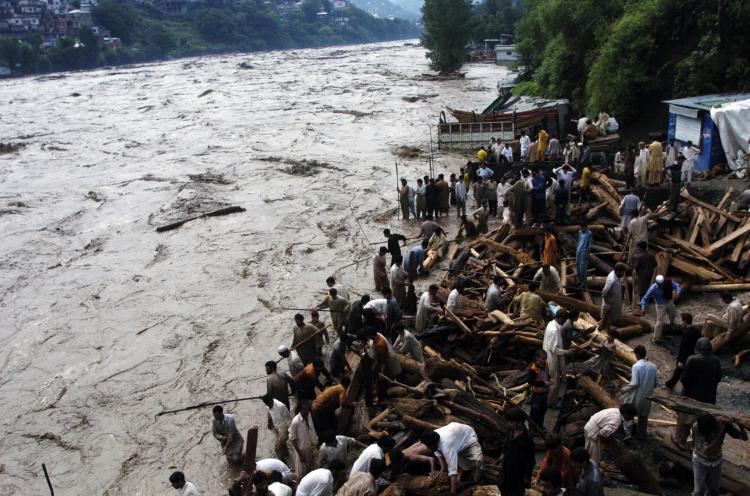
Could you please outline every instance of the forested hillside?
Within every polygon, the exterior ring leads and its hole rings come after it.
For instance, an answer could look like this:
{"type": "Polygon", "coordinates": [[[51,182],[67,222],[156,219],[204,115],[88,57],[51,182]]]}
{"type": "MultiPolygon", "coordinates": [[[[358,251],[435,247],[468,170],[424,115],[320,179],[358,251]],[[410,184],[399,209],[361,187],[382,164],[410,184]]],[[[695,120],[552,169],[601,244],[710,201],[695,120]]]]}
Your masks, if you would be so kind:
{"type": "Polygon", "coordinates": [[[577,0],[523,0],[522,15],[516,29],[523,70],[517,92],[552,97],[569,97],[576,108],[593,113],[603,109],[625,121],[635,119],[644,105],[668,98],[723,91],[750,90],[750,65],[747,60],[750,37],[750,3],[746,0],[577,0]]]}

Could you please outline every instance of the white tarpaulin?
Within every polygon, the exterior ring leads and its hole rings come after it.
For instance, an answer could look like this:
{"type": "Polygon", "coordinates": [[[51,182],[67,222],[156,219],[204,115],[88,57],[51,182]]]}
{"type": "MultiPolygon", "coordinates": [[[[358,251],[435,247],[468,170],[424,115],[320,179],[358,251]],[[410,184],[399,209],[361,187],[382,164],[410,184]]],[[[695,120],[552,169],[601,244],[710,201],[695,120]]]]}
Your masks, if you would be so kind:
{"type": "Polygon", "coordinates": [[[737,152],[739,150],[748,151],[748,140],[750,137],[750,99],[730,103],[720,106],[711,108],[710,113],[712,119],[718,128],[723,149],[726,155],[727,163],[733,170],[736,166],[737,152]]]}

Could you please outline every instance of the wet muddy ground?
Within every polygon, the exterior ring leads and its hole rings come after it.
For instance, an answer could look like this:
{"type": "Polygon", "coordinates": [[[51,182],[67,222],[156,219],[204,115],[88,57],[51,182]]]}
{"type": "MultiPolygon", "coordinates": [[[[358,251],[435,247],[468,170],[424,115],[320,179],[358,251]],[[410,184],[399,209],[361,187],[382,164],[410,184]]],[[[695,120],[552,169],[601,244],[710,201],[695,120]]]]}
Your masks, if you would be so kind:
{"type": "MultiPolygon", "coordinates": [[[[46,462],[58,495],[172,495],[167,478],[173,469],[184,470],[205,494],[221,494],[229,471],[211,432],[209,409],[155,418],[159,410],[265,392],[263,364],[281,344],[289,344],[293,313],[274,311],[278,306],[309,307],[321,297],[325,279],[339,267],[372,254],[371,241],[379,241],[381,228],[399,224],[392,216],[396,196],[394,162],[410,180],[428,173],[427,136],[444,105],[480,110],[494,98],[496,81],[505,71],[493,65],[470,65],[466,80],[435,82],[418,77],[428,69],[422,48],[399,43],[199,58],[136,66],[4,81],[0,85],[0,142],[23,145],[0,156],[0,370],[0,495],[39,495],[47,492],[40,465],[46,462]],[[230,205],[240,205],[248,211],[223,217],[199,219],[170,232],[156,233],[155,227],[230,205]],[[414,154],[395,155],[404,146],[422,150],[414,154]]],[[[228,404],[241,429],[266,423],[260,403],[228,404]]],[[[343,270],[340,277],[358,293],[370,290],[370,263],[343,270]]],[[[458,170],[462,156],[435,156],[437,170],[458,170]]],[[[270,454],[271,437],[261,428],[259,455],[270,454]]]]}

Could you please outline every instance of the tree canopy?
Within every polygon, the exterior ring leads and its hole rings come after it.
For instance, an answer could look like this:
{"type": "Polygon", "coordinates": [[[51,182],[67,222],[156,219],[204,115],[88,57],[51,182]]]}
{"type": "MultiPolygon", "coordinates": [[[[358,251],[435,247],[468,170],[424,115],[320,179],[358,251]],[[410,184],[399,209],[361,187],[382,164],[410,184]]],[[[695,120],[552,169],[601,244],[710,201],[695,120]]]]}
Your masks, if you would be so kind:
{"type": "Polygon", "coordinates": [[[432,69],[442,72],[454,71],[461,67],[465,56],[465,47],[471,36],[471,28],[470,24],[472,8],[470,0],[425,0],[422,10],[425,32],[422,37],[422,43],[428,50],[427,56],[430,60],[432,69]]]}
{"type": "Polygon", "coordinates": [[[750,39],[750,3],[745,0],[611,0],[604,2],[597,0],[523,0],[522,17],[517,26],[518,46],[523,70],[517,92],[556,98],[571,98],[574,107],[592,113],[603,109],[625,121],[635,118],[644,105],[663,99],[721,91],[750,90],[750,69],[745,51],[750,39]]]}

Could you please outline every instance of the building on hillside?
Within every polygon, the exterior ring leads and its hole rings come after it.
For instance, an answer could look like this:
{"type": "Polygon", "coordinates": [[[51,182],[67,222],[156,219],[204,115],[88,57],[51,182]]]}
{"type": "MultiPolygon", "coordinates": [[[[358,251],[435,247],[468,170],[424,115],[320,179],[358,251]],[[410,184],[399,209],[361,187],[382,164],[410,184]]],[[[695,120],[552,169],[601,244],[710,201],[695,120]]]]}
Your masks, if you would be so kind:
{"type": "Polygon", "coordinates": [[[290,13],[295,12],[301,10],[302,2],[286,1],[275,4],[275,10],[282,16],[288,15],[290,13]]]}
{"type": "Polygon", "coordinates": [[[188,4],[191,2],[188,0],[154,0],[153,3],[154,7],[163,12],[168,14],[175,15],[183,15],[187,14],[188,10],[188,4]]]}
{"type": "Polygon", "coordinates": [[[103,45],[108,49],[114,50],[122,48],[122,43],[119,37],[104,37],[102,40],[103,45]]]}
{"type": "Polygon", "coordinates": [[[734,158],[735,141],[742,140],[747,142],[750,125],[742,125],[742,118],[733,120],[731,116],[745,108],[750,108],[750,93],[736,93],[732,94],[711,94],[663,101],[668,107],[669,112],[668,125],[668,140],[673,141],[682,148],[689,140],[702,151],[695,162],[695,171],[704,171],[718,164],[731,163],[734,158]],[[729,120],[714,118],[719,113],[730,116],[729,120]],[[737,138],[731,139],[736,134],[737,138]]]}
{"type": "Polygon", "coordinates": [[[334,11],[336,10],[340,10],[348,8],[351,4],[346,0],[333,0],[332,5],[334,11]]]}

